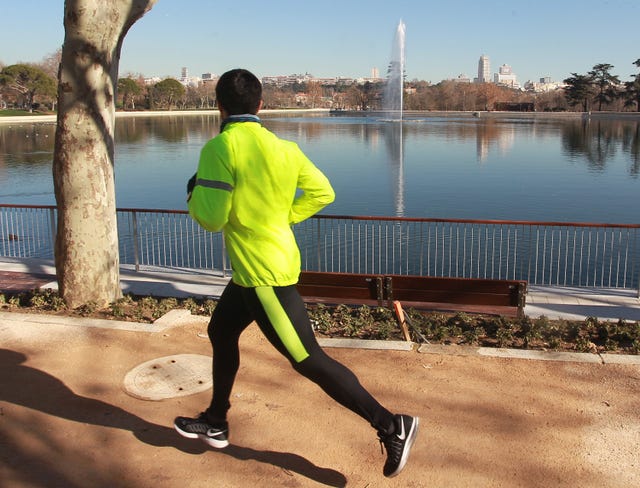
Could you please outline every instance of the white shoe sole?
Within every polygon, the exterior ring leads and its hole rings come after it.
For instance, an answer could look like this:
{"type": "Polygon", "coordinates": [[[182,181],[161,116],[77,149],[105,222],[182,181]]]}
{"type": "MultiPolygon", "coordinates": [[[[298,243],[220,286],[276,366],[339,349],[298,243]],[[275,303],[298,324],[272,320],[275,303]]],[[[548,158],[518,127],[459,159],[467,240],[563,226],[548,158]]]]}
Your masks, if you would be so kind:
{"type": "Polygon", "coordinates": [[[207,444],[212,447],[219,449],[226,447],[230,444],[228,440],[219,440],[209,437],[204,434],[191,433],[181,430],[175,423],[174,425],[175,430],[182,436],[186,438],[195,439],[200,439],[207,444]]]}

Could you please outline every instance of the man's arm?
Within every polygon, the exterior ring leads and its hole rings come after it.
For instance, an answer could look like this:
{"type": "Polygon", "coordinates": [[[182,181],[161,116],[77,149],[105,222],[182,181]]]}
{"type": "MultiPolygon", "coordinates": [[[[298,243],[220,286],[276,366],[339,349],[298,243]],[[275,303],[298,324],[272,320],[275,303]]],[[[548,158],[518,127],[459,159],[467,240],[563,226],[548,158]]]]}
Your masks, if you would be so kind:
{"type": "Polygon", "coordinates": [[[220,150],[214,149],[213,144],[208,143],[201,152],[200,160],[197,173],[188,182],[188,207],[190,215],[206,230],[214,232],[221,230],[227,222],[231,205],[233,186],[233,181],[230,173],[224,162],[224,158],[220,156],[220,150]]]}
{"type": "Polygon", "coordinates": [[[310,217],[335,200],[335,193],[327,177],[309,160],[305,157],[305,162],[302,167],[298,179],[298,188],[303,192],[294,201],[291,208],[289,218],[290,223],[293,224],[300,222],[310,217]]]}

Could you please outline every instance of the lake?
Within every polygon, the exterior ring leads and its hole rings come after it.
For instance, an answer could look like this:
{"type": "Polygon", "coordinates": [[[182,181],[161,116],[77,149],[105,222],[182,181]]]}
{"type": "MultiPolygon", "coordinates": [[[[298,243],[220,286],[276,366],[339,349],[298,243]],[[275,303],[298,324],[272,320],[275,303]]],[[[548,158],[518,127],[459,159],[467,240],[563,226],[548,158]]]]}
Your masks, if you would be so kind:
{"type": "MultiPolygon", "coordinates": [[[[295,141],[330,179],[336,191],[336,201],[324,210],[323,214],[552,221],[576,222],[639,223],[638,198],[640,191],[640,123],[638,119],[497,115],[474,117],[467,114],[440,116],[429,114],[410,114],[403,123],[387,121],[374,116],[362,117],[272,113],[262,115],[264,125],[283,138],[295,141]]],[[[215,114],[119,117],[116,122],[116,204],[121,208],[185,209],[186,182],[196,169],[200,150],[204,143],[218,132],[219,117],[215,114]]],[[[0,203],[55,205],[51,170],[55,127],[54,123],[28,123],[0,123],[0,203]]]]}

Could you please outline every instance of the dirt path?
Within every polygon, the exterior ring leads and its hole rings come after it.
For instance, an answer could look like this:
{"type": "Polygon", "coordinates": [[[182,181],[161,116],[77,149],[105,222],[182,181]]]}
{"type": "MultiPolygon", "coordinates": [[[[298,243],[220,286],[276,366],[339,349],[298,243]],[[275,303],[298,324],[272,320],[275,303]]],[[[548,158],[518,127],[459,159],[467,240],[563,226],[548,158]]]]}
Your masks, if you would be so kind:
{"type": "Polygon", "coordinates": [[[198,322],[160,333],[133,332],[54,325],[17,325],[0,322],[0,478],[7,487],[310,487],[321,486],[382,487],[625,487],[640,486],[640,402],[640,366],[567,363],[333,348],[328,352],[354,370],[366,387],[388,408],[421,416],[423,425],[405,472],[391,481],[381,475],[384,459],[373,430],[359,418],[335,404],[314,385],[296,375],[259,334],[256,328],[250,328],[242,339],[242,365],[232,399],[230,448],[216,452],[200,442],[181,438],[171,428],[174,416],[196,414],[208,404],[210,392],[155,402],[136,399],[123,392],[122,379],[132,368],[151,359],[182,353],[210,354],[208,340],[198,336],[205,328],[198,322]]]}

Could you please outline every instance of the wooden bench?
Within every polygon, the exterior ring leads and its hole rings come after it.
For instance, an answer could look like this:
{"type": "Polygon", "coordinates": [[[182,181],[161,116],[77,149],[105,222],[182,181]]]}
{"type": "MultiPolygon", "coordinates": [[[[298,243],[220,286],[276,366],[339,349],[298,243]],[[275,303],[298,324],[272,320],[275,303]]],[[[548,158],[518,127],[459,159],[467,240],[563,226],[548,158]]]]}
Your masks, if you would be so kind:
{"type": "Polygon", "coordinates": [[[383,286],[384,281],[382,276],[365,274],[343,273],[317,272],[303,271],[300,276],[297,287],[305,302],[326,303],[363,304],[385,306],[383,286]]]}
{"type": "Polygon", "coordinates": [[[437,277],[340,273],[303,271],[298,282],[298,290],[306,302],[325,303],[363,304],[377,306],[391,306],[397,299],[405,308],[412,307],[424,310],[436,310],[461,311],[520,317],[524,316],[524,309],[528,282],[520,280],[502,280],[471,278],[455,278],[437,277]]]}

